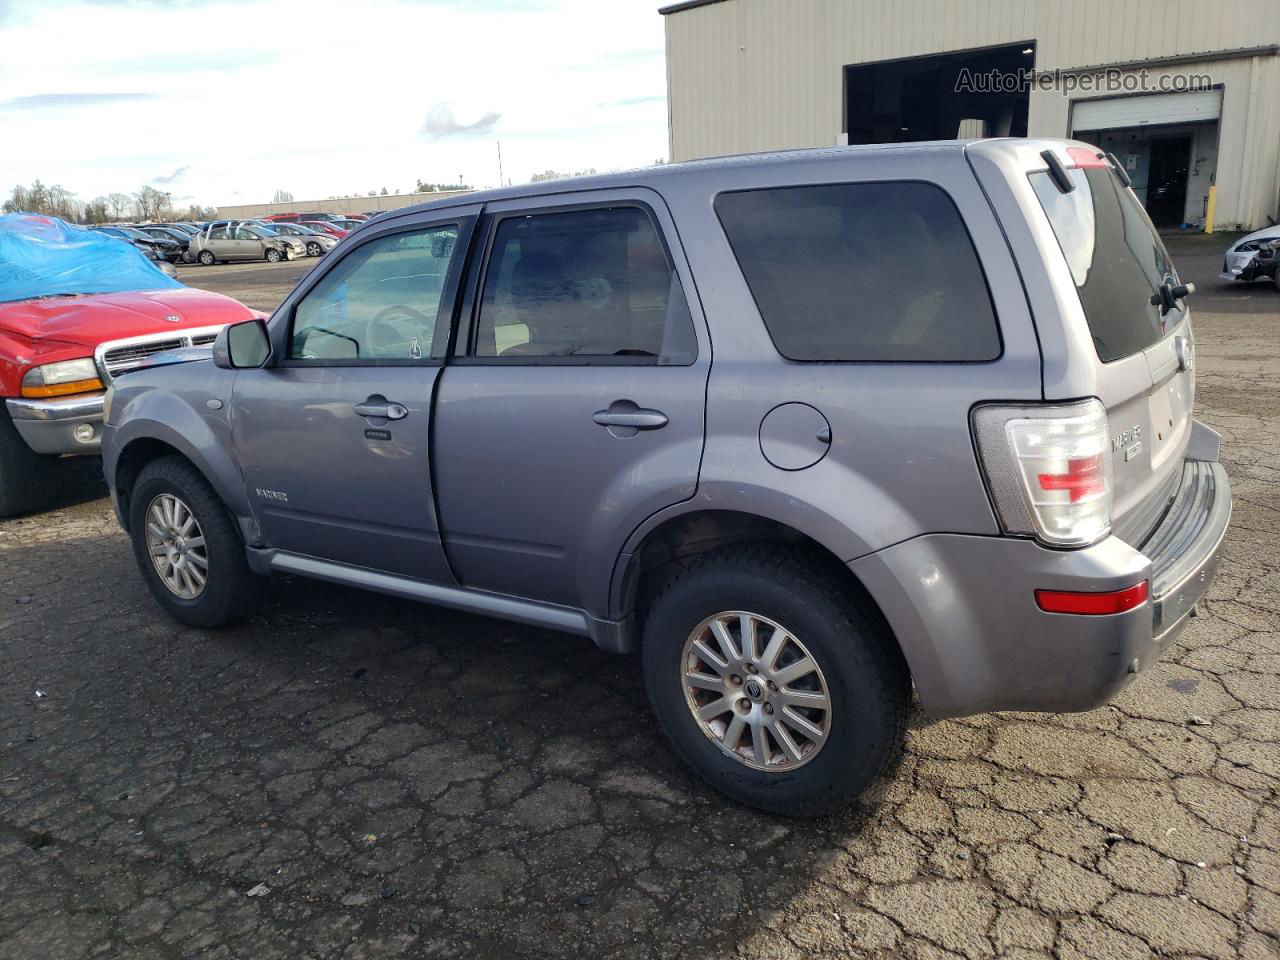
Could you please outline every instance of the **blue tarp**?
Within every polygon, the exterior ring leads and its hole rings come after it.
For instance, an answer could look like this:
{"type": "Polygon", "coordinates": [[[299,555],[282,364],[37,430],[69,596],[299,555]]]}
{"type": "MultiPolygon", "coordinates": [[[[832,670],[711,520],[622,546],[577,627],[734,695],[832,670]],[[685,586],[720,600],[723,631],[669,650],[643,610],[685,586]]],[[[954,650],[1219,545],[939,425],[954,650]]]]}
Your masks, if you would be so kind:
{"type": "Polygon", "coordinates": [[[166,275],[128,241],[102,233],[90,231],[50,216],[17,213],[0,216],[0,303],[51,295],[104,293],[181,288],[182,284],[166,275]]]}

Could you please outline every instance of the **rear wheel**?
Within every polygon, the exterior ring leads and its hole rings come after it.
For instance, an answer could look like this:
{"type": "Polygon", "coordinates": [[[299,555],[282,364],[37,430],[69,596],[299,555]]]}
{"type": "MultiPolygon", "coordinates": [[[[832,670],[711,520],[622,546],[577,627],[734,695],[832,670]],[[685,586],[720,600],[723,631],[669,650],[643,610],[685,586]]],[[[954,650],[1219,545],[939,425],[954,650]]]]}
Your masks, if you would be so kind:
{"type": "Polygon", "coordinates": [[[4,406],[0,402],[0,518],[35,511],[47,503],[51,495],[51,475],[55,458],[34,453],[18,432],[4,406]]]}
{"type": "Polygon", "coordinates": [[[283,258],[279,250],[272,248],[268,248],[265,254],[266,261],[272,263],[278,263],[283,258]]]}
{"type": "Polygon", "coordinates": [[[642,654],[646,686],[657,718],[679,755],[711,785],[741,802],[777,813],[799,816],[821,815],[850,803],[885,771],[901,745],[911,698],[907,669],[886,627],[819,561],[803,553],[764,545],[731,547],[700,556],[664,587],[647,612],[642,654]]]}
{"type": "Polygon", "coordinates": [[[129,524],[135,559],[153,597],[173,618],[191,626],[212,628],[244,618],[256,608],[264,594],[265,580],[250,571],[238,530],[217,494],[195,467],[182,457],[170,456],[153,461],[141,470],[130,495],[129,524]]]}
{"type": "Polygon", "coordinates": [[[208,250],[202,250],[199,254],[198,258],[200,263],[205,266],[212,265],[216,262],[216,258],[212,252],[208,250]]]}

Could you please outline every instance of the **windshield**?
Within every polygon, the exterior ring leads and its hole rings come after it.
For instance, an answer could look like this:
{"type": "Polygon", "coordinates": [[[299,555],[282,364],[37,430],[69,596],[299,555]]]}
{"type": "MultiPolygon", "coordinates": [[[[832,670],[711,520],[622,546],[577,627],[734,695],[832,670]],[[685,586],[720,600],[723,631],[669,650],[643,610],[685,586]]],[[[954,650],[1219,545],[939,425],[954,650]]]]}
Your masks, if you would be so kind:
{"type": "Polygon", "coordinates": [[[1181,320],[1181,311],[1176,309],[1164,314],[1152,301],[1153,294],[1166,282],[1179,283],[1174,266],[1154,226],[1132,192],[1124,187],[1109,167],[1099,166],[1068,171],[1076,189],[1062,194],[1047,172],[1033,173],[1029,177],[1069,266],[1099,357],[1104,363],[1132,355],[1156,343],[1181,320]]]}

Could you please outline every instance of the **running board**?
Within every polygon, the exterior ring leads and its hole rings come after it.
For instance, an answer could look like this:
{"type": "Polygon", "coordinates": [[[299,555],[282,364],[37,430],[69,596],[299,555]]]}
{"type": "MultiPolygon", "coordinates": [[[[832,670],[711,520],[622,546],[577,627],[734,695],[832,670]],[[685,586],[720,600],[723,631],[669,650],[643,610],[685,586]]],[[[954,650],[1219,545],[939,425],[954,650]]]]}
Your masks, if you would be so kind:
{"type": "Polygon", "coordinates": [[[270,569],[274,572],[308,577],[414,600],[588,637],[604,647],[601,635],[621,626],[610,621],[599,621],[578,609],[505,596],[483,591],[416,580],[310,557],[276,551],[271,554],[270,569]]]}

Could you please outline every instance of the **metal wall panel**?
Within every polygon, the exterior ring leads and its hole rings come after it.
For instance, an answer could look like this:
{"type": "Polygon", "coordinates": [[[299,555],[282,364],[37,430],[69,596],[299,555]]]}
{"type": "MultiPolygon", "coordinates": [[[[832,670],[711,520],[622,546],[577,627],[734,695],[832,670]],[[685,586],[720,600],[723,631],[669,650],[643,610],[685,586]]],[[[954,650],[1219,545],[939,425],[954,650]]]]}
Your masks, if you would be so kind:
{"type": "MultiPolygon", "coordinates": [[[[1280,43],[1280,23],[1276,0],[1239,0],[1227,7],[1201,0],[903,0],[726,0],[666,15],[670,141],[672,160],[837,143],[843,128],[843,71],[844,65],[1035,40],[1037,70],[1071,69],[1225,50],[1239,50],[1280,43]]],[[[1154,67],[1150,72],[1209,72],[1223,90],[1218,213],[1219,224],[1259,225],[1275,209],[1280,156],[1280,56],[1154,67]]],[[[1070,103],[1062,93],[1051,91],[1031,94],[1029,132],[1032,136],[1066,136],[1070,103]]]]}

